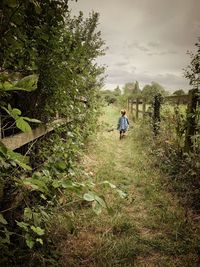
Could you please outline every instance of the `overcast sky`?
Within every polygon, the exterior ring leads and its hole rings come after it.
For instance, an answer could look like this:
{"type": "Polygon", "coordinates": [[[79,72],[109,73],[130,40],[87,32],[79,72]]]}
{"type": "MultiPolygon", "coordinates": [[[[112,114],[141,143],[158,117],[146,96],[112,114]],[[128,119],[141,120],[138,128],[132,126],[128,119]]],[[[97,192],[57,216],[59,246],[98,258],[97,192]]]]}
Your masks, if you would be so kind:
{"type": "Polygon", "coordinates": [[[109,89],[114,89],[118,84],[121,88],[125,83],[138,80],[141,87],[148,83],[154,81],[158,82],[167,89],[173,91],[180,88],[185,89],[189,88],[188,82],[183,76],[183,70],[188,64],[190,60],[186,50],[194,50],[194,45],[200,35],[200,0],[104,0],[77,0],[79,1],[70,3],[70,7],[75,15],[81,10],[87,18],[89,12],[94,11],[100,13],[99,29],[102,33],[102,37],[109,48],[105,56],[100,59],[99,62],[106,65],[107,69],[106,73],[108,76],[105,82],[105,87],[109,89]]]}

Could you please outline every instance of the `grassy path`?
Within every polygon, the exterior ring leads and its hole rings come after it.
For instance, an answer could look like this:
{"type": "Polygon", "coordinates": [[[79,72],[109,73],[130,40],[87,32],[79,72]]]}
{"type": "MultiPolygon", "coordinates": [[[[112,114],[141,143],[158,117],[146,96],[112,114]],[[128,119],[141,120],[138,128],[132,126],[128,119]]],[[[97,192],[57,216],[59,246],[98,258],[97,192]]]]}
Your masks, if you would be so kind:
{"type": "Polygon", "coordinates": [[[85,169],[93,173],[93,176],[96,181],[108,180],[116,185],[128,194],[127,199],[122,200],[114,196],[105,192],[106,197],[117,212],[113,217],[106,214],[105,212],[99,216],[94,216],[90,209],[81,211],[78,216],[79,220],[76,223],[78,227],[78,231],[77,235],[67,239],[62,245],[61,243],[63,257],[61,259],[63,266],[81,266],[86,267],[95,266],[122,266],[126,267],[133,266],[139,267],[140,266],[190,266],[194,267],[200,265],[198,257],[200,250],[198,246],[199,241],[197,227],[192,221],[192,215],[186,219],[184,210],[178,203],[177,199],[167,191],[160,170],[155,167],[146,152],[141,139],[138,134],[139,128],[135,125],[126,138],[120,141],[117,131],[108,131],[109,129],[116,128],[116,124],[118,116],[118,111],[114,108],[108,107],[102,119],[102,127],[96,139],[90,143],[86,156],[83,162],[85,169]]]}

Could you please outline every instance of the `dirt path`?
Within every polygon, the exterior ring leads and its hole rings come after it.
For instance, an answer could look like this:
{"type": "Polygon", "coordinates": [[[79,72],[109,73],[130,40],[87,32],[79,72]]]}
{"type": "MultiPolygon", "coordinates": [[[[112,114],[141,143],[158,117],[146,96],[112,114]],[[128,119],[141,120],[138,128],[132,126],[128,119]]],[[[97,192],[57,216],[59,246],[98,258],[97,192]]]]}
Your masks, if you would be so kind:
{"type": "Polygon", "coordinates": [[[96,266],[122,266],[126,267],[133,266],[193,266],[191,267],[199,266],[199,243],[197,226],[193,223],[193,216],[186,220],[184,209],[178,203],[176,197],[169,193],[164,182],[163,175],[158,168],[153,165],[152,161],[143,145],[142,137],[145,133],[139,134],[139,126],[135,124],[126,138],[120,141],[116,130],[109,131],[116,127],[116,122],[119,114],[115,108],[108,107],[105,114],[102,119],[102,126],[97,138],[90,143],[87,153],[83,162],[84,167],[88,172],[92,172],[94,180],[98,182],[104,180],[108,180],[127,193],[127,198],[123,200],[113,194],[104,192],[109,203],[115,211],[115,216],[110,216],[104,211],[100,216],[96,216],[88,209],[79,212],[77,224],[78,226],[78,232],[76,236],[73,236],[64,243],[62,252],[63,256],[62,260],[63,266],[81,266],[85,267],[96,266]]]}

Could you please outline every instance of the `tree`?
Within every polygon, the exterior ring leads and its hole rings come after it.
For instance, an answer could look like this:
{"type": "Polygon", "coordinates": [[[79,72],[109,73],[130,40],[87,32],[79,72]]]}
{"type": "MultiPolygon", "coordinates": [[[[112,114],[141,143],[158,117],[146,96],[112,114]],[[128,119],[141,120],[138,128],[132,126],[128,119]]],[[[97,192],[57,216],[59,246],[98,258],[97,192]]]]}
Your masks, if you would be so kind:
{"type": "Polygon", "coordinates": [[[123,88],[124,95],[129,96],[131,96],[135,87],[135,83],[126,83],[123,88]]]}
{"type": "Polygon", "coordinates": [[[117,102],[119,95],[116,95],[115,90],[114,91],[108,90],[103,90],[102,89],[101,94],[104,99],[108,104],[112,104],[116,102],[117,102]]]}
{"type": "Polygon", "coordinates": [[[140,95],[141,91],[139,87],[139,84],[137,80],[136,82],[128,83],[126,83],[123,89],[124,93],[124,95],[128,96],[129,97],[136,97],[140,95]]]}
{"type": "Polygon", "coordinates": [[[121,95],[121,91],[118,85],[114,90],[114,95],[117,97],[121,95]]]}
{"type": "Polygon", "coordinates": [[[164,88],[165,87],[163,87],[159,84],[155,82],[152,82],[151,85],[145,85],[142,91],[142,97],[146,98],[147,101],[151,101],[154,96],[158,94],[162,94],[160,95],[164,96],[166,95],[166,92],[164,88]]]}
{"type": "MultiPolygon", "coordinates": [[[[41,172],[40,178],[47,175],[42,173],[47,167],[48,179],[38,180],[40,185],[35,188],[44,188],[33,196],[32,185],[30,190],[22,184],[27,176],[30,184],[38,176],[25,164],[28,158],[9,150],[4,146],[0,146],[0,166],[1,170],[0,189],[0,200],[1,210],[7,210],[5,219],[0,213],[0,242],[1,252],[4,256],[0,258],[0,265],[5,266],[7,256],[9,266],[18,265],[17,261],[21,259],[16,257],[21,249],[24,258],[30,256],[24,248],[25,243],[30,249],[44,242],[36,237],[44,234],[45,224],[41,210],[44,209],[48,220],[52,214],[52,207],[58,203],[55,196],[59,197],[62,189],[57,190],[64,177],[61,172],[70,173],[78,156],[85,139],[95,128],[100,105],[100,89],[102,85],[102,76],[104,68],[96,64],[96,58],[104,53],[104,42],[101,38],[101,33],[96,31],[99,15],[93,12],[86,20],[81,12],[77,17],[71,17],[67,10],[67,0],[23,0],[2,0],[0,4],[0,31],[1,35],[0,44],[0,104],[1,112],[7,112],[11,118],[16,120],[16,125],[22,130],[26,130],[28,122],[34,123],[40,121],[28,118],[29,112],[33,112],[33,117],[42,118],[46,116],[52,121],[57,110],[60,116],[72,119],[72,123],[63,126],[54,132],[46,152],[41,147],[35,157],[45,161],[44,165],[33,160],[32,162],[41,172]],[[17,212],[13,209],[7,209],[7,207],[15,205],[16,199],[14,195],[17,191],[19,196],[25,196],[17,201],[17,212]],[[35,211],[40,219],[36,221],[34,216],[26,216],[27,210],[29,214],[35,211]],[[16,233],[16,237],[10,242],[10,236],[16,233]],[[22,168],[30,171],[29,173],[22,173],[22,168]],[[7,105],[11,101],[18,106],[7,105]],[[54,187],[53,181],[57,181],[59,183],[54,187]],[[48,195],[41,198],[41,192],[48,195]],[[56,160],[62,164],[56,166],[56,160]],[[19,92],[19,88],[23,88],[23,92],[19,92]],[[8,93],[12,89],[17,91],[8,93]],[[83,104],[82,98],[87,100],[83,104]],[[17,163],[21,168],[16,168],[17,163]],[[30,92],[24,93],[25,89],[30,92]],[[51,155],[53,160],[49,160],[51,155]],[[22,81],[25,87],[22,87],[22,81]],[[6,155],[6,161],[3,160],[6,155]],[[15,252],[12,251],[15,246],[15,252]]],[[[28,148],[28,154],[33,149],[34,143],[28,148]]],[[[2,115],[1,118],[1,127],[8,124],[2,125],[2,115]]]]}
{"type": "Polygon", "coordinates": [[[135,83],[135,87],[133,92],[134,94],[138,94],[142,92],[141,91],[139,87],[139,83],[137,80],[135,83]]]}
{"type": "Polygon", "coordinates": [[[178,95],[176,96],[185,95],[185,93],[183,89],[178,89],[180,90],[175,90],[177,91],[173,92],[173,95],[178,95]]]}
{"type": "Polygon", "coordinates": [[[192,53],[193,52],[188,52],[189,56],[190,54],[191,61],[190,63],[185,70],[184,76],[189,80],[189,84],[193,86],[195,88],[199,88],[200,84],[200,38],[199,36],[197,43],[194,45],[197,47],[197,51],[196,54],[192,53]]]}

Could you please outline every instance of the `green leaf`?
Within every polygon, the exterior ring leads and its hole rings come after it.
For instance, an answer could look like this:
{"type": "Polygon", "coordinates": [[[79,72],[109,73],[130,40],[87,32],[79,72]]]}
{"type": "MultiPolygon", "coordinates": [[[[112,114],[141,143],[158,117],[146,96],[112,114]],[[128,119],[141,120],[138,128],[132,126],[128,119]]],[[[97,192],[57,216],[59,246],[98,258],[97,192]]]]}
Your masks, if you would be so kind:
{"type": "Polygon", "coordinates": [[[20,161],[16,161],[16,162],[19,166],[25,170],[31,171],[32,169],[30,166],[20,161]]]}
{"type": "Polygon", "coordinates": [[[16,120],[17,119],[20,114],[21,116],[21,111],[19,109],[15,108],[12,109],[11,105],[9,103],[8,105],[8,109],[7,109],[4,107],[1,108],[4,109],[10,116],[16,120]]]}
{"type": "Polygon", "coordinates": [[[28,223],[16,221],[18,226],[26,231],[28,231],[28,228],[29,224],[28,223]]]}
{"type": "Polygon", "coordinates": [[[6,146],[2,143],[0,141],[0,152],[1,154],[6,156],[7,152],[7,150],[6,146]]]}
{"type": "Polygon", "coordinates": [[[93,210],[97,216],[98,215],[102,212],[102,206],[96,201],[94,201],[93,204],[92,209],[93,207],[93,210]]]}
{"type": "Polygon", "coordinates": [[[111,187],[109,188],[115,189],[116,187],[116,186],[108,181],[104,181],[99,184],[102,184],[109,185],[111,187]]]}
{"type": "Polygon", "coordinates": [[[22,183],[25,185],[26,185],[30,186],[32,190],[37,190],[42,192],[48,194],[48,189],[45,183],[46,182],[41,181],[43,180],[28,178],[24,178],[26,179],[22,179],[22,183]]]}
{"type": "Polygon", "coordinates": [[[0,90],[6,91],[10,89],[8,88],[11,88],[13,86],[11,82],[7,81],[6,81],[2,83],[1,81],[0,86],[0,90]]]}
{"type": "Polygon", "coordinates": [[[36,75],[30,75],[25,77],[19,81],[11,88],[8,90],[20,90],[29,91],[33,91],[37,89],[38,76],[36,75]]]}
{"type": "Polygon", "coordinates": [[[32,249],[35,243],[32,239],[26,239],[26,243],[29,248],[32,249]]]}
{"type": "Polygon", "coordinates": [[[10,113],[12,110],[12,108],[10,104],[8,104],[8,109],[10,113]]]}
{"type": "Polygon", "coordinates": [[[42,219],[41,213],[37,212],[35,212],[34,211],[33,216],[34,225],[39,225],[41,223],[42,219]]]}
{"type": "Polygon", "coordinates": [[[36,234],[40,236],[44,235],[45,232],[44,229],[43,229],[39,227],[31,226],[31,228],[36,234]]]}
{"type": "Polygon", "coordinates": [[[39,14],[42,12],[42,9],[39,3],[38,2],[38,1],[33,0],[33,2],[35,10],[36,13],[39,14]]]}
{"type": "Polygon", "coordinates": [[[90,193],[86,193],[83,195],[83,199],[87,201],[94,201],[95,200],[95,196],[91,191],[90,193]]]}
{"type": "Polygon", "coordinates": [[[14,117],[21,115],[21,111],[19,109],[15,108],[13,108],[12,111],[13,118],[14,117]]]}
{"type": "Polygon", "coordinates": [[[82,185],[79,183],[75,183],[70,180],[63,180],[61,183],[61,184],[63,188],[68,190],[69,191],[77,193],[80,193],[82,189],[82,185]]]}
{"type": "Polygon", "coordinates": [[[63,161],[58,161],[60,162],[56,162],[56,167],[60,169],[61,170],[65,170],[67,166],[65,162],[63,161]]]}
{"type": "Polygon", "coordinates": [[[28,132],[31,131],[31,128],[29,124],[21,117],[20,117],[16,119],[16,126],[21,130],[24,132],[28,132]]]}
{"type": "Polygon", "coordinates": [[[103,198],[98,197],[100,196],[95,195],[95,199],[102,207],[107,208],[107,206],[103,198]]]}
{"type": "Polygon", "coordinates": [[[0,238],[0,242],[4,244],[10,244],[10,237],[13,233],[9,231],[8,231],[6,227],[4,227],[3,233],[5,236],[5,238],[0,238]]]}
{"type": "Polygon", "coordinates": [[[5,225],[8,224],[7,222],[1,213],[0,214],[0,223],[5,225]]]}
{"type": "Polygon", "coordinates": [[[3,83],[0,83],[0,90],[7,91],[26,91],[30,92],[35,90],[37,89],[37,85],[38,77],[37,75],[30,75],[25,77],[16,83],[7,82],[7,81],[3,83]]]}
{"type": "Polygon", "coordinates": [[[24,211],[24,215],[25,219],[29,219],[28,220],[32,219],[32,210],[29,208],[25,208],[24,211]]]}
{"type": "Polygon", "coordinates": [[[3,156],[4,154],[5,159],[10,160],[11,160],[21,167],[25,170],[32,170],[32,168],[25,163],[24,162],[26,159],[26,157],[16,152],[15,152],[8,148],[6,148],[4,144],[0,142],[0,152],[3,156]]]}
{"type": "Polygon", "coordinates": [[[59,188],[61,185],[61,181],[57,180],[54,180],[52,184],[53,187],[55,188],[59,188]]]}
{"type": "Polygon", "coordinates": [[[37,238],[36,241],[37,242],[39,242],[42,246],[43,244],[43,240],[41,238],[37,238]]]}
{"type": "Polygon", "coordinates": [[[47,200],[46,196],[43,194],[41,194],[40,197],[45,200],[47,200]]]}

